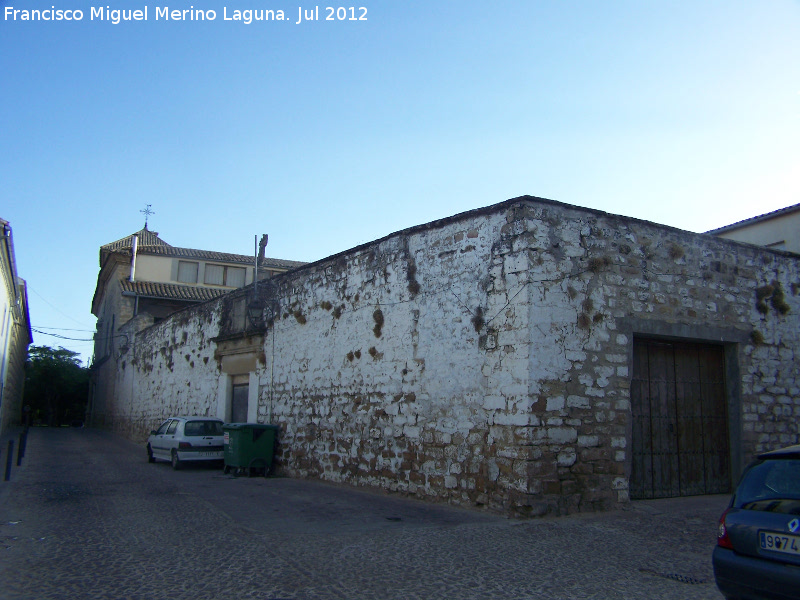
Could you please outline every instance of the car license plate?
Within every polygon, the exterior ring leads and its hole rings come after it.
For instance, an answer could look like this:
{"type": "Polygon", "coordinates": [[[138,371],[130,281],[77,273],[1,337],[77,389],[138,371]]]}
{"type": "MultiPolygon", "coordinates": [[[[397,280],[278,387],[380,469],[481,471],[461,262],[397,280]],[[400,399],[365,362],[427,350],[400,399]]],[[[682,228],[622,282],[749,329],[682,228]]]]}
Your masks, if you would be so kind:
{"type": "Polygon", "coordinates": [[[219,456],[219,452],[213,451],[215,452],[202,452],[202,451],[198,453],[198,454],[203,457],[217,457],[219,456]]]}
{"type": "Polygon", "coordinates": [[[764,531],[759,531],[760,548],[763,550],[778,552],[796,555],[800,555],[800,536],[789,535],[776,532],[764,531]]]}

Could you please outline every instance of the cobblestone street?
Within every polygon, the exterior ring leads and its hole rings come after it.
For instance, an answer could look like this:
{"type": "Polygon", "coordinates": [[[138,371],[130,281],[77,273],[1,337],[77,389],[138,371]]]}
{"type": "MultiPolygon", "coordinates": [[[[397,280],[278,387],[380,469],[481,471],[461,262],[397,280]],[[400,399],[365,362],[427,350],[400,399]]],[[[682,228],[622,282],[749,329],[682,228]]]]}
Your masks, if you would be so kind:
{"type": "Polygon", "coordinates": [[[715,540],[716,522],[728,499],[718,496],[632,503],[629,510],[525,521],[318,482],[276,478],[234,478],[215,468],[192,466],[176,472],[165,463],[147,464],[144,448],[104,432],[87,429],[31,429],[22,466],[13,469],[11,481],[0,483],[0,599],[261,599],[523,599],[719,599],[709,559],[715,540]]]}

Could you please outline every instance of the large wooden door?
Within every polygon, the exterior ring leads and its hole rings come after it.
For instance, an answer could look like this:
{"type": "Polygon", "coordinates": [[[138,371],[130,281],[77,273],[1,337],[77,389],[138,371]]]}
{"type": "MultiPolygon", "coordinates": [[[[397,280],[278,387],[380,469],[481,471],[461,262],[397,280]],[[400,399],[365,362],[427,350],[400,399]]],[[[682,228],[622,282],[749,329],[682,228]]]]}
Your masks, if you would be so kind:
{"type": "Polygon", "coordinates": [[[630,487],[631,498],[658,498],[730,492],[730,468],[724,371],[724,348],[717,345],[635,340],[631,394],[632,414],[632,467],[630,487]]]}

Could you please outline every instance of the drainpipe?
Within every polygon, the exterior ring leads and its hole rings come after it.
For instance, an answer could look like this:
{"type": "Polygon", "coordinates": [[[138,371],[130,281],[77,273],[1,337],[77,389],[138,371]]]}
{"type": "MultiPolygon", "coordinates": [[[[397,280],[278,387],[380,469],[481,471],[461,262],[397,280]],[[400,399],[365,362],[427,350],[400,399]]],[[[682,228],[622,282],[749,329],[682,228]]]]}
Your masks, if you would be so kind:
{"type": "Polygon", "coordinates": [[[134,234],[133,239],[133,244],[131,247],[131,282],[136,281],[136,253],[139,249],[139,236],[134,234]]]}
{"type": "Polygon", "coordinates": [[[132,250],[131,269],[130,274],[130,281],[133,282],[135,281],[135,273],[136,261],[138,246],[138,235],[133,235],[132,250]]]}
{"type": "Polygon", "coordinates": [[[274,369],[275,347],[275,343],[276,329],[273,316],[272,337],[272,350],[271,354],[270,377],[269,407],[268,416],[268,423],[273,425],[274,396],[274,369]]]}
{"type": "MultiPolygon", "coordinates": [[[[136,262],[138,247],[138,235],[134,235],[132,243],[132,253],[130,275],[130,280],[133,284],[135,281],[135,274],[136,262]]],[[[134,304],[134,316],[138,316],[138,294],[136,294],[134,304]]]]}

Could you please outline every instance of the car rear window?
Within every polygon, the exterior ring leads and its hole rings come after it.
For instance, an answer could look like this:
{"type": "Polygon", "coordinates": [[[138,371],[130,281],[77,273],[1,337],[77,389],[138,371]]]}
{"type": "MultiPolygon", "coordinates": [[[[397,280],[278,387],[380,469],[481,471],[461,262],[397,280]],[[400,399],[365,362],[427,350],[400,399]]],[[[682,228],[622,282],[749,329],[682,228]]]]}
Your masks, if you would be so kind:
{"type": "Polygon", "coordinates": [[[794,458],[780,458],[776,459],[765,459],[751,466],[741,481],[736,493],[735,506],[747,509],[800,514],[800,459],[794,458]]]}
{"type": "Polygon", "coordinates": [[[184,431],[184,435],[189,437],[194,436],[219,436],[223,435],[222,422],[216,421],[189,421],[185,423],[184,431]]]}

